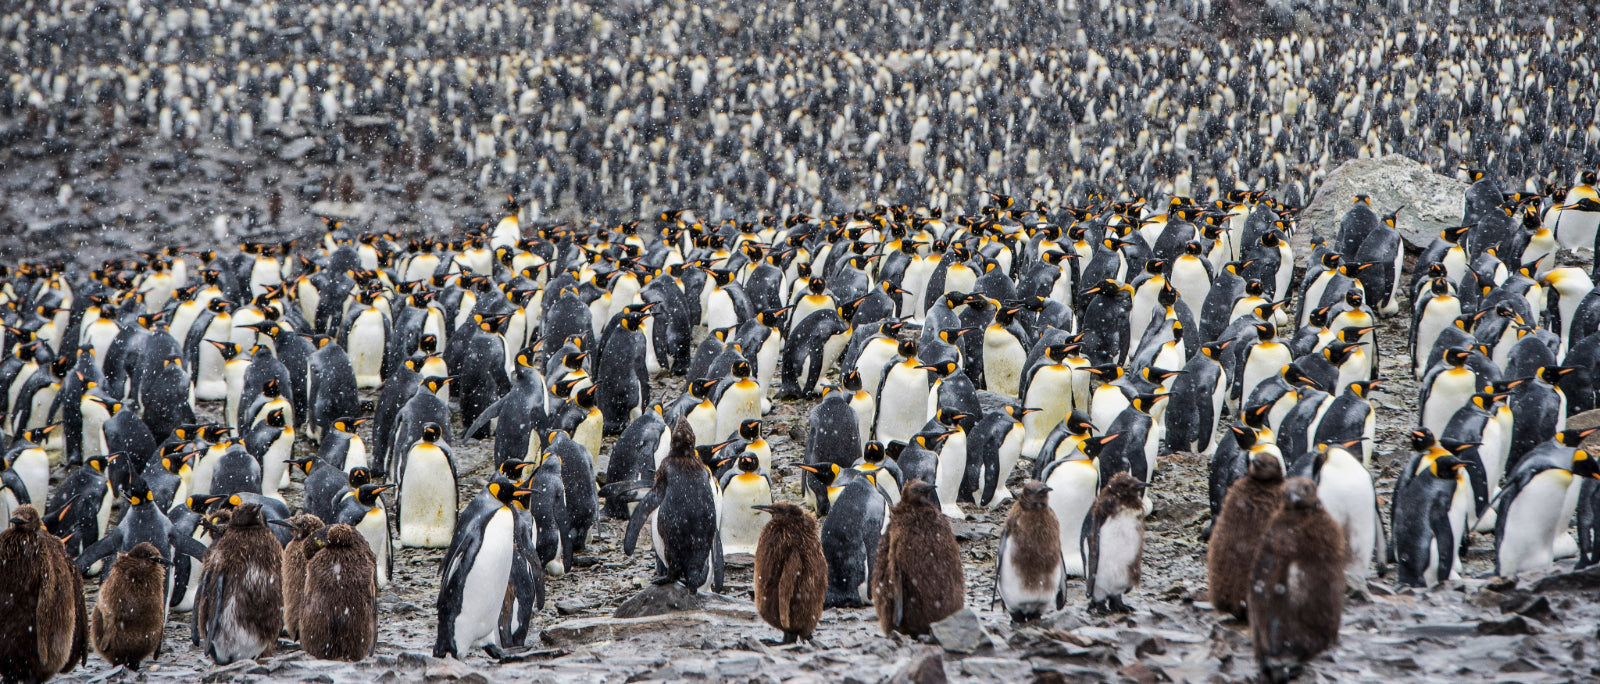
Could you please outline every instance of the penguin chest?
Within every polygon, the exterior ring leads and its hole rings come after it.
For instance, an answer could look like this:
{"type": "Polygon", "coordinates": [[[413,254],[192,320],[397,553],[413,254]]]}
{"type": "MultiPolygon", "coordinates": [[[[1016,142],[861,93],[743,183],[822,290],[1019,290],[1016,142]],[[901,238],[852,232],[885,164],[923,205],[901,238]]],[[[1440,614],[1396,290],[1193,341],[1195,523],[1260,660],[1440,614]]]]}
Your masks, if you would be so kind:
{"type": "Polygon", "coordinates": [[[1465,368],[1451,368],[1439,373],[1435,378],[1430,390],[1427,402],[1422,408],[1422,424],[1436,435],[1443,435],[1451,417],[1464,405],[1476,390],[1476,374],[1465,368]]]}
{"type": "Polygon", "coordinates": [[[472,559],[459,599],[460,612],[455,616],[455,647],[460,654],[485,645],[500,645],[499,624],[503,605],[509,584],[514,555],[515,529],[513,514],[509,508],[503,508],[492,516],[481,531],[482,539],[477,553],[472,559]]]}
{"type": "Polygon", "coordinates": [[[1171,283],[1192,312],[1202,311],[1204,302],[1209,294],[1211,282],[1203,263],[1196,257],[1185,255],[1177,259],[1173,266],[1171,283]]]}
{"type": "Polygon", "coordinates": [[[41,509],[49,494],[49,474],[50,468],[47,454],[44,449],[35,447],[24,450],[17,455],[11,465],[11,470],[16,473],[23,482],[32,502],[41,509]]]}
{"type": "Polygon", "coordinates": [[[381,370],[382,361],[386,345],[386,336],[383,316],[380,310],[375,307],[369,307],[353,321],[347,337],[348,345],[347,352],[357,380],[357,386],[365,388],[378,386],[382,383],[381,370]]]}
{"type": "Polygon", "coordinates": [[[1534,475],[1505,509],[1505,518],[1499,539],[1498,562],[1500,575],[1510,577],[1522,572],[1546,567],[1554,561],[1554,548],[1556,539],[1567,526],[1567,519],[1563,516],[1567,491],[1573,480],[1571,473],[1561,469],[1549,469],[1534,475]]]}
{"type": "Polygon", "coordinates": [[[725,289],[718,287],[708,292],[703,316],[703,320],[708,329],[714,330],[726,327],[737,326],[740,322],[737,310],[734,304],[732,297],[725,289]]]}
{"type": "MultiPolygon", "coordinates": [[[[1008,430],[998,449],[999,470],[994,495],[987,505],[992,508],[1011,498],[1011,494],[1005,484],[1008,480],[1020,457],[1026,432],[1025,428],[1019,423],[1014,423],[1008,430]]],[[[980,473],[980,491],[986,486],[980,473]]]]}
{"type": "Polygon", "coordinates": [[[859,442],[859,446],[864,449],[867,442],[871,440],[871,431],[873,423],[873,418],[876,412],[876,398],[865,390],[855,392],[850,401],[850,405],[856,416],[859,442]]]}
{"type": "Polygon", "coordinates": [[[261,459],[262,469],[261,493],[265,496],[281,500],[279,489],[289,484],[289,478],[286,460],[292,457],[292,449],[296,434],[292,428],[284,428],[277,439],[273,441],[261,459]]]}
{"type": "Polygon", "coordinates": [[[985,330],[983,354],[984,374],[987,390],[1010,397],[1016,397],[1019,391],[1022,366],[1027,353],[1015,336],[1000,326],[991,325],[985,330]]]}
{"type": "Polygon", "coordinates": [[[1143,536],[1143,514],[1139,509],[1124,509],[1118,511],[1101,523],[1096,540],[1098,555],[1097,564],[1094,570],[1094,588],[1091,600],[1100,601],[1112,596],[1119,596],[1137,585],[1140,575],[1140,564],[1143,536]]]}
{"type": "Polygon", "coordinates": [[[250,361],[246,359],[235,359],[228,362],[224,368],[225,394],[225,406],[224,423],[230,427],[237,427],[239,407],[242,399],[244,376],[250,365],[250,361]]]}
{"type": "Polygon", "coordinates": [[[863,387],[870,391],[877,391],[882,377],[884,368],[896,354],[896,344],[894,340],[886,337],[877,337],[868,342],[857,360],[855,369],[860,373],[863,387]]]}
{"type": "Polygon", "coordinates": [[[965,430],[959,430],[947,437],[938,454],[935,484],[942,507],[947,515],[960,519],[965,517],[957,504],[960,484],[965,472],[968,456],[968,442],[965,430]]]}
{"type": "Polygon", "coordinates": [[[597,472],[604,472],[610,458],[600,456],[602,442],[603,414],[597,409],[591,409],[586,417],[574,430],[573,439],[587,449],[594,461],[597,472]]]}
{"type": "Polygon", "coordinates": [[[927,420],[928,371],[917,368],[910,362],[893,365],[884,383],[878,404],[877,438],[884,443],[895,440],[908,441],[927,420]]]}
{"type": "Polygon", "coordinates": [[[717,407],[717,421],[716,436],[719,440],[736,431],[743,421],[761,418],[761,399],[760,384],[746,377],[726,388],[717,407]]]}
{"type": "Polygon", "coordinates": [[[713,444],[720,440],[717,430],[717,411],[715,405],[707,399],[695,406],[685,418],[689,423],[696,436],[696,445],[704,445],[713,444]]]}
{"type": "Polygon", "coordinates": [[[437,446],[424,442],[414,446],[407,456],[404,477],[401,481],[398,529],[401,543],[408,547],[443,548],[448,546],[454,529],[457,509],[456,476],[445,452],[437,446]]]}
{"type": "Polygon", "coordinates": [[[1069,414],[1073,408],[1073,370],[1064,364],[1053,364],[1039,368],[1031,381],[1024,406],[1040,409],[1025,416],[1034,419],[1029,425],[1029,436],[1038,435],[1040,439],[1069,414]],[[1043,431],[1038,433],[1035,427],[1043,431]]]}
{"type": "Polygon", "coordinates": [[[721,535],[724,554],[741,553],[754,553],[761,530],[770,518],[770,514],[750,508],[757,505],[769,505],[772,501],[771,489],[766,477],[752,473],[742,473],[731,478],[723,494],[726,511],[721,520],[721,535]]]}
{"type": "Polygon", "coordinates": [[[1075,460],[1062,463],[1051,470],[1046,479],[1051,490],[1048,496],[1049,506],[1058,519],[1060,540],[1064,564],[1070,577],[1084,575],[1084,557],[1081,551],[1080,539],[1084,522],[1098,494],[1098,472],[1091,461],[1075,460]]]}
{"type": "Polygon", "coordinates": [[[1287,345],[1277,342],[1265,342],[1256,344],[1251,350],[1243,373],[1241,389],[1243,397],[1248,397],[1260,382],[1276,376],[1287,365],[1293,362],[1293,356],[1287,345]]]}
{"type": "Polygon", "coordinates": [[[973,269],[963,264],[953,264],[947,269],[944,284],[944,294],[954,292],[969,292],[975,289],[977,275],[973,269]]]}
{"type": "Polygon", "coordinates": [[[378,585],[381,590],[389,584],[390,554],[390,542],[388,516],[385,507],[381,501],[367,512],[356,525],[356,529],[364,538],[373,552],[376,560],[378,585]]]}
{"type": "Polygon", "coordinates": [[[1460,300],[1453,296],[1441,296],[1429,300],[1416,322],[1415,341],[1413,349],[1415,375],[1421,377],[1427,370],[1428,358],[1436,341],[1443,330],[1454,324],[1455,319],[1460,316],[1462,310],[1460,300]]]}
{"type": "Polygon", "coordinates": [[[1351,568],[1359,568],[1362,575],[1370,562],[1376,541],[1376,496],[1371,477],[1365,467],[1346,450],[1331,450],[1329,459],[1321,470],[1318,486],[1318,497],[1328,512],[1340,525],[1345,534],[1350,553],[1351,568]]]}

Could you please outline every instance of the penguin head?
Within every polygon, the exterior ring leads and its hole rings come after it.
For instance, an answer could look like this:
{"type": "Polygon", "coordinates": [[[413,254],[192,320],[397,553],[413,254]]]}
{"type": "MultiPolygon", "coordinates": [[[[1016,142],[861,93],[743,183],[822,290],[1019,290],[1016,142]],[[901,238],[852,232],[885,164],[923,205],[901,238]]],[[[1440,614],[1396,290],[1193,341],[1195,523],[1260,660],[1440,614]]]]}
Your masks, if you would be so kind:
{"type": "Polygon", "coordinates": [[[1308,478],[1300,477],[1295,477],[1287,479],[1284,486],[1284,507],[1290,509],[1303,510],[1320,508],[1316,482],[1308,478]]]}
{"type": "Polygon", "coordinates": [[[191,511],[196,513],[203,514],[215,503],[221,501],[225,497],[205,494],[195,494],[188,496],[185,500],[185,506],[191,511]]]}
{"type": "Polygon", "coordinates": [[[347,485],[352,488],[357,489],[364,485],[371,483],[374,477],[372,471],[368,468],[364,466],[359,466],[351,469],[347,474],[347,485]]]}
{"type": "Polygon", "coordinates": [[[1245,292],[1247,296],[1260,298],[1264,293],[1264,284],[1259,279],[1251,278],[1246,281],[1245,286],[1245,292]]]}
{"type": "Polygon", "coordinates": [[[920,369],[926,370],[940,378],[945,378],[949,377],[957,371],[957,363],[953,361],[945,361],[943,362],[934,364],[919,366],[920,369]]]}
{"type": "Polygon", "coordinates": [[[1032,407],[1022,407],[1017,405],[1007,404],[1003,408],[1006,414],[1010,416],[1014,422],[1020,422],[1027,414],[1038,412],[1042,409],[1032,407]]]}
{"type": "Polygon", "coordinates": [[[1577,370],[1575,367],[1551,366],[1542,366],[1536,372],[1536,377],[1541,380],[1549,384],[1554,385],[1558,384],[1563,377],[1577,370]]]}
{"type": "Polygon", "coordinates": [[[916,340],[911,338],[902,339],[897,342],[897,352],[899,356],[909,360],[915,358],[917,354],[919,346],[916,340]]]}
{"type": "Polygon", "coordinates": [[[1362,291],[1358,289],[1351,289],[1344,295],[1345,302],[1350,308],[1358,311],[1364,308],[1364,295],[1362,291]]]}
{"type": "Polygon", "coordinates": [[[9,522],[14,527],[32,533],[37,533],[43,525],[40,514],[35,507],[29,504],[23,504],[14,510],[9,522]]]}
{"type": "Polygon", "coordinates": [[[225,299],[218,297],[209,301],[207,305],[207,310],[215,314],[222,314],[229,313],[233,307],[233,303],[225,299]]]}
{"type": "Polygon", "coordinates": [[[1357,396],[1364,399],[1369,398],[1371,390],[1385,383],[1384,381],[1378,380],[1371,381],[1353,382],[1348,385],[1348,390],[1357,396]]]}
{"type": "Polygon", "coordinates": [[[448,384],[455,380],[455,376],[430,376],[423,379],[421,385],[430,392],[436,395],[443,391],[448,384]]]}
{"type": "Polygon", "coordinates": [[[1477,226],[1475,222],[1474,224],[1469,224],[1444,228],[1440,234],[1441,239],[1448,243],[1453,245],[1458,244],[1463,237],[1471,230],[1477,226]]]}
{"type": "Polygon", "coordinates": [[[282,429],[287,427],[287,423],[284,411],[282,408],[270,411],[265,418],[265,423],[270,427],[282,429]]]}
{"type": "Polygon", "coordinates": [[[346,417],[334,421],[332,425],[335,430],[341,432],[354,434],[359,426],[369,421],[369,418],[358,418],[346,417]]]}
{"type": "Polygon", "coordinates": [[[1095,428],[1089,416],[1080,409],[1074,409],[1072,413],[1067,416],[1065,420],[1065,424],[1071,434],[1079,436],[1091,435],[1095,428]]]}
{"type": "Polygon", "coordinates": [[[1277,333],[1275,325],[1269,322],[1258,323],[1253,326],[1257,332],[1259,342],[1269,342],[1275,339],[1277,333]]]}
{"type": "Polygon", "coordinates": [[[577,391],[573,396],[574,403],[584,409],[593,409],[596,405],[596,386],[591,384],[577,391]]]}
{"type": "Polygon", "coordinates": [[[914,479],[902,486],[901,499],[901,505],[938,507],[939,504],[935,486],[920,479],[914,479]]]}
{"type": "Polygon", "coordinates": [[[736,361],[731,365],[730,372],[734,378],[745,379],[750,377],[752,373],[751,365],[747,360],[741,359],[736,361]]]}
{"type": "Polygon", "coordinates": [[[883,443],[877,440],[873,440],[865,443],[862,460],[869,464],[879,464],[885,459],[885,449],[883,443]]]}
{"type": "Polygon", "coordinates": [[[1244,424],[1258,431],[1266,428],[1267,424],[1267,418],[1274,404],[1272,403],[1265,403],[1248,407],[1243,410],[1241,414],[1241,419],[1244,424]]]}
{"type": "Polygon", "coordinates": [[[261,395],[270,399],[282,398],[282,386],[279,379],[275,378],[270,378],[261,387],[261,395]]]}
{"type": "Polygon", "coordinates": [[[433,443],[442,438],[443,434],[442,428],[436,423],[428,422],[422,426],[421,438],[426,442],[433,443]]]}
{"type": "Polygon", "coordinates": [[[216,348],[224,360],[232,360],[238,357],[240,350],[239,346],[233,342],[212,340],[203,340],[216,348]]]}
{"type": "Polygon", "coordinates": [[[1049,493],[1054,490],[1045,483],[1034,479],[1030,479],[1024,483],[1017,501],[1017,505],[1026,510],[1039,510],[1049,508],[1049,493]]]}
{"type": "Polygon", "coordinates": [[[735,461],[735,467],[739,472],[747,474],[758,473],[760,469],[760,462],[758,457],[748,452],[740,456],[735,461]]]}
{"type": "Polygon", "coordinates": [[[1337,270],[1340,266],[1343,257],[1337,252],[1330,251],[1323,254],[1319,263],[1326,270],[1337,270]]]}
{"type": "Polygon", "coordinates": [[[1112,434],[1088,438],[1079,443],[1079,448],[1090,460],[1094,460],[1103,452],[1106,447],[1120,438],[1121,433],[1112,433],[1112,434]]]}
{"type": "Polygon", "coordinates": [[[1576,429],[1569,429],[1558,432],[1555,437],[1556,441],[1561,445],[1573,448],[1580,446],[1586,437],[1600,430],[1600,428],[1591,428],[1582,430],[1576,429]]]}
{"type": "Polygon", "coordinates": [[[384,492],[393,488],[397,485],[391,484],[373,484],[370,483],[359,486],[356,492],[356,500],[362,505],[370,508],[378,504],[380,495],[384,492]]]}
{"type": "Polygon", "coordinates": [[[808,463],[796,464],[796,467],[811,473],[815,476],[817,480],[825,486],[830,486],[841,471],[840,467],[832,463],[823,462],[819,463],[808,463]]]}
{"type": "Polygon", "coordinates": [[[1470,358],[1471,354],[1467,350],[1459,349],[1446,349],[1443,355],[1443,360],[1451,366],[1458,368],[1466,364],[1470,358]]]}
{"type": "Polygon", "coordinates": [[[748,419],[741,422],[738,428],[738,434],[741,439],[752,442],[761,439],[763,428],[762,420],[757,419],[748,419]]]}
{"type": "MultiPolygon", "coordinates": [[[[1108,383],[1117,381],[1124,377],[1125,371],[1120,365],[1114,364],[1104,364],[1106,365],[1092,366],[1082,369],[1096,376],[1103,382],[1108,383]]],[[[1059,363],[1061,359],[1051,359],[1059,363]]],[[[1047,356],[1049,353],[1049,348],[1047,348],[1047,356]]],[[[1062,353],[1062,359],[1066,355],[1062,353]]]]}
{"type": "Polygon", "coordinates": [[[1186,373],[1184,370],[1172,370],[1155,367],[1147,367],[1139,371],[1143,378],[1158,385],[1162,383],[1166,380],[1186,373]]]}
{"type": "Polygon", "coordinates": [[[141,482],[129,488],[126,496],[129,506],[136,507],[148,503],[153,502],[155,498],[153,492],[141,482]]]}
{"type": "Polygon", "coordinates": [[[1161,400],[1169,399],[1172,395],[1164,394],[1141,394],[1134,397],[1130,400],[1130,406],[1143,413],[1150,413],[1161,400]]]}
{"type": "Polygon", "coordinates": [[[104,473],[111,461],[116,460],[124,454],[120,452],[107,455],[97,455],[89,457],[84,461],[84,467],[100,473],[104,473]]]}
{"type": "Polygon", "coordinates": [[[1338,341],[1348,343],[1356,343],[1361,341],[1362,337],[1377,329],[1377,326],[1355,327],[1357,326],[1348,326],[1343,328],[1338,332],[1337,337],[1338,341]]]}
{"type": "Polygon", "coordinates": [[[1571,472],[1576,477],[1600,480],[1600,463],[1585,450],[1577,449],[1574,453],[1571,472]]]}
{"type": "Polygon", "coordinates": [[[952,430],[944,433],[934,435],[924,434],[920,434],[913,437],[913,441],[921,448],[931,451],[937,452],[947,437],[955,432],[952,430]]]}

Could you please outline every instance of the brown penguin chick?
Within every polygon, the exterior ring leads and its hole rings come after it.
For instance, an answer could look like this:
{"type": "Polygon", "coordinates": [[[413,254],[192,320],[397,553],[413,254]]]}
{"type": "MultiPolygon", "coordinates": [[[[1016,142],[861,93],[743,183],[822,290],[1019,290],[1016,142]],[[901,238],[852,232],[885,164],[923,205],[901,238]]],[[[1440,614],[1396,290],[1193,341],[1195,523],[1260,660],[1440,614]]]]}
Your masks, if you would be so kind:
{"type": "Polygon", "coordinates": [[[91,618],[90,635],[94,650],[109,663],[137,671],[143,660],[156,658],[160,651],[166,614],[165,583],[168,562],[155,546],[147,542],[141,542],[128,552],[119,555],[101,586],[91,618]]]}
{"type": "Polygon", "coordinates": [[[1036,619],[1044,613],[1064,607],[1066,586],[1058,520],[1049,505],[1050,486],[1036,480],[1027,480],[1009,513],[1000,538],[997,556],[996,593],[1014,622],[1025,622],[1036,619]]]}
{"type": "Polygon", "coordinates": [[[1140,583],[1145,517],[1143,499],[1146,484],[1124,471],[1113,476],[1100,493],[1090,510],[1087,535],[1083,542],[1085,554],[1085,573],[1090,612],[1126,612],[1132,609],[1123,602],[1123,595],[1140,583]]]}
{"type": "Polygon", "coordinates": [[[303,649],[312,657],[329,660],[360,661],[372,654],[375,644],[377,607],[376,558],[365,539],[355,528],[341,523],[324,528],[308,541],[303,605],[300,616],[300,641],[303,649]]]}
{"type": "Polygon", "coordinates": [[[1344,533],[1319,502],[1316,482],[1296,476],[1284,485],[1283,506],[1266,529],[1252,575],[1248,611],[1256,656],[1264,681],[1284,683],[1297,676],[1304,664],[1338,642],[1344,595],[1344,570],[1348,553],[1344,533]]]}
{"type": "Polygon", "coordinates": [[[757,610],[764,621],[783,632],[785,645],[800,639],[810,640],[822,614],[826,592],[827,568],[815,517],[800,507],[784,501],[752,507],[772,515],[758,537],[754,566],[754,591],[757,610]]]}
{"type": "Polygon", "coordinates": [[[193,626],[200,634],[206,654],[219,666],[270,654],[283,627],[282,598],[282,549],[263,519],[259,504],[243,503],[233,508],[225,533],[212,544],[205,557],[193,617],[193,626]]]}
{"type": "Polygon", "coordinates": [[[1281,506],[1284,481],[1283,465],[1277,456],[1259,452],[1250,460],[1247,476],[1238,479],[1229,488],[1217,516],[1209,543],[1207,559],[1210,599],[1215,608],[1238,619],[1247,619],[1247,600],[1250,589],[1250,575],[1262,542],[1264,532],[1281,506]]]}
{"type": "Polygon", "coordinates": [[[903,487],[901,502],[893,508],[886,531],[881,535],[875,561],[872,594],[881,629],[886,635],[896,632],[914,636],[928,633],[931,625],[963,608],[965,587],[959,547],[946,517],[942,512],[933,484],[914,479],[903,487]]]}
{"type": "Polygon", "coordinates": [[[0,568],[4,568],[4,581],[0,583],[0,681],[44,681],[84,661],[87,648],[87,623],[81,575],[68,557],[61,541],[44,530],[39,512],[33,506],[25,504],[14,510],[7,529],[0,533],[0,568]]]}
{"type": "Polygon", "coordinates": [[[268,523],[292,530],[295,536],[283,550],[282,570],[283,586],[283,610],[285,630],[291,640],[299,640],[298,619],[299,611],[302,604],[307,556],[304,548],[307,540],[324,527],[324,522],[315,515],[302,513],[294,516],[285,521],[273,520],[268,523]]]}

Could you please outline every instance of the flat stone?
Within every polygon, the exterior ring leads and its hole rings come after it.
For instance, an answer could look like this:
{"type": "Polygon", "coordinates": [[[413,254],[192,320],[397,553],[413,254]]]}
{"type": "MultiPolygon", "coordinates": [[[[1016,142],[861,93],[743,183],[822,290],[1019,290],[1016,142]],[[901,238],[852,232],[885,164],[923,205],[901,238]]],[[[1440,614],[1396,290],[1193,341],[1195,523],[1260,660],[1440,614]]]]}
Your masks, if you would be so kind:
{"type": "Polygon", "coordinates": [[[750,653],[749,655],[726,657],[716,664],[717,676],[724,678],[752,677],[762,670],[762,662],[761,657],[750,653]]]}
{"type": "Polygon", "coordinates": [[[1514,614],[1512,617],[1499,621],[1483,621],[1477,627],[1477,633],[1485,635],[1522,635],[1538,633],[1536,629],[1524,616],[1514,614]]]}
{"type": "Polygon", "coordinates": [[[567,616],[579,614],[593,606],[589,602],[581,600],[556,601],[557,614],[567,616]]]}
{"type": "Polygon", "coordinates": [[[753,604],[724,597],[707,591],[691,592],[680,583],[673,582],[668,584],[647,584],[642,591],[622,603],[613,615],[617,618],[637,618],[661,615],[675,612],[725,609],[737,611],[729,614],[742,618],[755,618],[753,604]]]}
{"type": "Polygon", "coordinates": [[[1550,576],[1541,579],[1534,583],[1532,591],[1537,593],[1557,591],[1583,591],[1600,589],[1600,564],[1578,571],[1550,576]]]}
{"type": "Polygon", "coordinates": [[[1409,637],[1419,637],[1452,638],[1472,635],[1478,633],[1478,628],[1471,624],[1431,624],[1407,627],[1403,630],[1405,635],[1409,637]]]}
{"type": "Polygon", "coordinates": [[[959,653],[972,653],[985,646],[993,644],[993,640],[984,629],[975,612],[968,608],[963,609],[931,626],[930,633],[935,642],[948,651],[959,653]]]}
{"type": "Polygon", "coordinates": [[[1020,681],[1027,678],[1033,667],[1025,661],[1005,658],[969,658],[961,661],[961,667],[964,674],[986,681],[1020,681]]]}
{"type": "Polygon", "coordinates": [[[741,620],[725,615],[720,615],[702,611],[694,611],[625,619],[612,617],[584,618],[565,621],[544,630],[539,634],[545,646],[563,646],[621,640],[632,636],[649,634],[692,633],[724,628],[739,623],[749,626],[755,626],[754,613],[747,614],[753,619],[741,620]]]}

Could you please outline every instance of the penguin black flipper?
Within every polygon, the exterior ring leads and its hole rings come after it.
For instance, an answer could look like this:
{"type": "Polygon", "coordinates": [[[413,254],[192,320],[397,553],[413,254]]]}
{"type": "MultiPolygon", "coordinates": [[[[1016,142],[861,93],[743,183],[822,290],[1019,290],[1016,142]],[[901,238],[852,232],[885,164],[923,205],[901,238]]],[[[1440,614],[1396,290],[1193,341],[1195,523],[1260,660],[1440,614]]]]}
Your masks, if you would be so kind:
{"type": "Polygon", "coordinates": [[[1392,560],[1393,548],[1385,533],[1381,511],[1381,507],[1376,496],[1374,499],[1374,523],[1375,529],[1374,560],[1379,578],[1387,576],[1387,561],[1392,560]]]}
{"type": "Polygon", "coordinates": [[[1086,583],[1086,595],[1090,597],[1094,595],[1099,552],[1098,545],[1098,536],[1100,523],[1091,506],[1091,512],[1084,517],[1080,539],[1081,552],[1084,559],[1083,573],[1086,583]]]}
{"type": "Polygon", "coordinates": [[[713,570],[713,590],[720,593],[725,590],[725,584],[724,580],[725,572],[725,567],[723,547],[721,534],[714,535],[713,544],[712,562],[713,570]]]}
{"type": "Polygon", "coordinates": [[[0,489],[9,489],[12,493],[18,504],[31,504],[31,500],[28,493],[27,486],[21,478],[14,470],[7,469],[0,472],[0,489]]]}
{"type": "Polygon", "coordinates": [[[95,564],[119,552],[122,546],[123,534],[121,527],[117,526],[108,529],[105,536],[81,550],[76,561],[80,571],[86,571],[95,564]]]}
{"type": "Polygon", "coordinates": [[[1435,580],[1441,583],[1449,578],[1453,567],[1454,553],[1456,545],[1453,528],[1450,519],[1450,505],[1434,506],[1430,516],[1430,526],[1432,530],[1433,542],[1438,556],[1435,580]]]}
{"type": "Polygon", "coordinates": [[[479,430],[483,428],[491,420],[498,417],[502,407],[506,402],[508,397],[513,395],[508,394],[498,399],[482,410],[470,426],[463,434],[468,437],[479,434],[479,430]]]}
{"type": "Polygon", "coordinates": [[[482,526],[461,527],[452,542],[452,547],[441,563],[442,575],[438,597],[437,612],[439,621],[433,657],[442,658],[448,655],[460,656],[455,650],[455,623],[462,610],[465,588],[468,577],[482,544],[482,526]]]}
{"type": "Polygon", "coordinates": [[[168,540],[175,552],[184,554],[198,561],[202,560],[208,547],[191,536],[174,527],[168,532],[168,540]]]}
{"type": "Polygon", "coordinates": [[[624,555],[630,555],[634,552],[640,532],[646,523],[661,504],[662,497],[660,488],[652,488],[639,500],[638,505],[630,516],[624,540],[624,555]]]}
{"type": "Polygon", "coordinates": [[[1600,481],[1585,477],[1581,485],[1577,516],[1577,535],[1580,551],[1576,569],[1583,569],[1600,563],[1600,481]]]}

